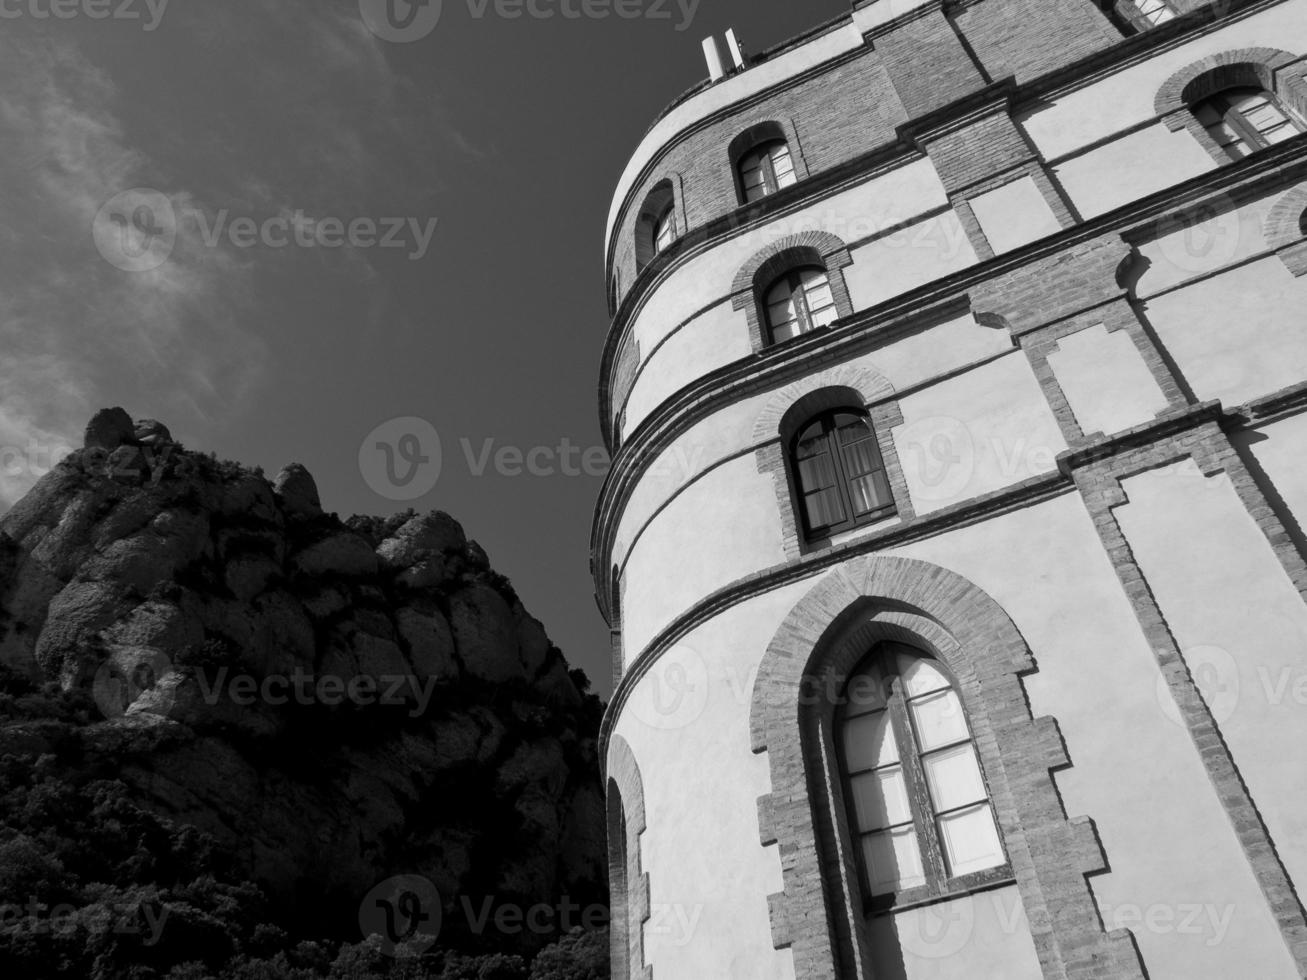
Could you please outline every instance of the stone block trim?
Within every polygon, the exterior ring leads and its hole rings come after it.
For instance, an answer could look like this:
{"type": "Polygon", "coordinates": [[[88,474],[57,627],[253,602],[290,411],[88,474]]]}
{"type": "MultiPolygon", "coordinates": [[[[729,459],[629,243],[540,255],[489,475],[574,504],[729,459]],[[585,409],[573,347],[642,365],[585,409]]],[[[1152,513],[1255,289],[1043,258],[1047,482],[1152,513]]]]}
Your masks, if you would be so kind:
{"type": "Polygon", "coordinates": [[[644,925],[651,915],[649,874],[642,869],[640,837],[647,827],[642,775],[629,744],[621,736],[613,735],[608,742],[606,773],[608,790],[608,818],[611,922],[610,945],[613,980],[653,980],[652,967],[645,962],[644,925]]]}
{"type": "Polygon", "coordinates": [[[847,244],[832,234],[819,231],[806,231],[780,240],[754,254],[737,272],[732,285],[732,308],[747,313],[752,347],[755,353],[771,345],[764,321],[761,295],[783,272],[800,265],[819,265],[826,269],[839,318],[853,315],[853,305],[842,270],[853,263],[847,244]]]}
{"type": "Polygon", "coordinates": [[[1269,833],[1211,713],[1191,675],[1178,644],[1113,511],[1129,501],[1121,485],[1125,478],[1188,458],[1195,459],[1205,476],[1226,473],[1301,594],[1307,594],[1307,566],[1232,445],[1214,421],[1177,433],[1162,428],[1162,438],[1107,459],[1098,459],[1072,472],[1102,542],[1147,639],[1218,797],[1229,819],[1286,944],[1302,975],[1307,976],[1307,916],[1269,833]]]}
{"type": "Polygon", "coordinates": [[[791,947],[799,980],[869,976],[867,938],[860,905],[848,899],[855,881],[838,786],[832,782],[829,760],[829,700],[811,697],[812,692],[837,691],[873,641],[903,638],[943,659],[959,682],[1011,864],[1045,978],[1143,978],[1145,974],[1128,931],[1104,933],[1086,876],[1107,866],[1088,819],[1067,820],[1051,771],[1069,764],[1055,723],[1032,718],[1021,678],[1036,669],[1030,649],[1002,608],[976,586],[945,568],[914,560],[862,554],[834,570],[813,587],[784,620],[767,649],[754,688],[749,732],[754,753],[768,753],[773,790],[760,804],[760,841],[777,840],[785,890],[769,898],[776,947],[791,947]]]}
{"type": "Polygon", "coordinates": [[[1118,280],[1118,271],[1132,254],[1132,247],[1116,234],[1079,243],[979,284],[971,292],[973,310],[1003,316],[1016,337],[1124,296],[1125,290],[1118,280]]]}
{"type": "Polygon", "coordinates": [[[1304,232],[1307,227],[1307,183],[1290,190],[1278,200],[1266,217],[1264,224],[1264,235],[1269,246],[1277,250],[1280,258],[1293,275],[1300,277],[1307,274],[1307,236],[1304,232]]]}
{"type": "Polygon", "coordinates": [[[1069,446],[1074,447],[1100,441],[1110,433],[1084,433],[1049,362],[1049,356],[1057,350],[1061,340],[1083,330],[1102,325],[1111,333],[1123,330],[1128,333],[1167,401],[1167,406],[1159,415],[1183,409],[1190,402],[1156,340],[1140,319],[1131,303],[1122,299],[1027,333],[1016,339],[1025,352],[1069,446]]]}

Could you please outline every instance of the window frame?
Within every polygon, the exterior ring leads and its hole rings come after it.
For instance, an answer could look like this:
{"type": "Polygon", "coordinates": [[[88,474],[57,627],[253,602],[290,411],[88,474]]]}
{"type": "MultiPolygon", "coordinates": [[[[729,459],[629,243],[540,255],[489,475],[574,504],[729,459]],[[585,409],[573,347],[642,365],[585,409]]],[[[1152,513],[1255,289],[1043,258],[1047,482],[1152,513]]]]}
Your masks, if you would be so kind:
{"type": "Polygon", "coordinates": [[[849,673],[833,717],[832,734],[843,809],[858,877],[860,904],[864,917],[870,918],[928,904],[1014,880],[1015,872],[994,804],[994,795],[958,680],[943,661],[920,648],[898,641],[881,641],[872,646],[849,673]],[[906,787],[913,826],[926,883],[878,895],[873,894],[869,870],[861,848],[853,802],[852,777],[867,770],[850,772],[842,737],[849,701],[848,689],[857,677],[864,677],[871,662],[876,663],[890,689],[884,697],[906,787]],[[949,875],[936,822],[940,817],[975,806],[975,801],[946,811],[935,811],[921,757],[961,745],[972,747],[1004,862],[992,867],[955,876],[949,875]],[[920,747],[896,659],[901,652],[929,662],[946,678],[962,709],[968,738],[925,751],[920,747]]]}
{"type": "Polygon", "coordinates": [[[830,329],[841,317],[831,270],[822,264],[805,263],[791,266],[770,280],[758,297],[758,304],[769,347],[791,342],[818,331],[830,329]],[[779,341],[776,336],[776,324],[772,322],[770,298],[774,291],[783,282],[788,284],[791,298],[797,298],[798,321],[802,326],[793,336],[779,341]],[[807,289],[802,280],[803,274],[818,270],[826,280],[826,288],[831,292],[832,302],[831,308],[835,311],[835,319],[830,323],[818,325],[814,321],[807,289]]]}
{"type": "Polygon", "coordinates": [[[653,252],[654,257],[661,255],[671,248],[679,238],[679,233],[675,202],[672,201],[652,218],[651,229],[653,252]],[[666,244],[662,243],[664,229],[667,236],[666,244]]]}
{"type": "Polygon", "coordinates": [[[739,156],[735,164],[735,176],[741,204],[746,206],[760,202],[799,182],[799,173],[793,150],[786,138],[774,137],[752,145],[739,156]],[[782,187],[776,173],[775,162],[771,154],[778,148],[783,149],[790,163],[793,182],[782,187]],[[755,159],[762,176],[762,194],[754,198],[749,198],[749,188],[744,179],[745,171],[751,169],[755,159]]]}
{"type": "Polygon", "coordinates": [[[1156,28],[1181,16],[1181,12],[1168,0],[1133,0],[1140,17],[1149,28],[1156,28]],[[1153,9],[1170,15],[1164,16],[1159,20],[1153,20],[1146,7],[1151,2],[1157,5],[1153,9]]]}
{"type": "Polygon", "coordinates": [[[1236,85],[1214,92],[1191,105],[1190,110],[1198,124],[1221,152],[1231,160],[1236,162],[1276,145],[1266,140],[1263,134],[1232,101],[1230,93],[1256,93],[1265,98],[1270,105],[1277,110],[1300,135],[1307,131],[1307,127],[1297,114],[1274,92],[1262,87],[1247,85],[1236,85]],[[1221,122],[1235,131],[1240,142],[1247,147],[1247,152],[1240,157],[1230,150],[1231,144],[1223,144],[1217,138],[1211,125],[1203,121],[1200,111],[1209,107],[1218,113],[1221,122]]]}
{"type": "MultiPolygon", "coordinates": [[[[787,460],[792,476],[792,495],[804,541],[809,543],[828,539],[838,534],[885,520],[898,514],[899,510],[877,430],[865,410],[851,406],[844,406],[827,409],[810,417],[797,427],[789,442],[787,460]],[[858,417],[867,429],[875,455],[875,460],[889,490],[889,503],[861,515],[855,514],[849,487],[855,477],[849,474],[838,437],[840,430],[837,420],[840,415],[852,415],[858,417]],[[798,450],[799,444],[805,434],[816,424],[822,424],[822,434],[835,476],[835,485],[844,519],[835,524],[815,528],[810,525],[798,450]]],[[[864,478],[876,470],[855,478],[864,478]]]]}

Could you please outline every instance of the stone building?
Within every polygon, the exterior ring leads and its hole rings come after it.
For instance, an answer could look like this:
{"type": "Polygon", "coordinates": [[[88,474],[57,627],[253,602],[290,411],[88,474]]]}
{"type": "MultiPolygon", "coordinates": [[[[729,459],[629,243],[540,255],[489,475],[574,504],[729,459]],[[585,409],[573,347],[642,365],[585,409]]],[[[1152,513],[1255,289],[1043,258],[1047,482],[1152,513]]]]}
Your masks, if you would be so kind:
{"type": "Polygon", "coordinates": [[[600,414],[616,462],[597,509],[592,554],[600,604],[612,625],[617,689],[605,723],[616,977],[626,980],[1281,978],[1307,976],[1307,775],[1307,550],[1307,0],[859,0],[849,12],[684,94],[653,123],[619,181],[604,242],[612,318],[602,358],[600,414]]]}

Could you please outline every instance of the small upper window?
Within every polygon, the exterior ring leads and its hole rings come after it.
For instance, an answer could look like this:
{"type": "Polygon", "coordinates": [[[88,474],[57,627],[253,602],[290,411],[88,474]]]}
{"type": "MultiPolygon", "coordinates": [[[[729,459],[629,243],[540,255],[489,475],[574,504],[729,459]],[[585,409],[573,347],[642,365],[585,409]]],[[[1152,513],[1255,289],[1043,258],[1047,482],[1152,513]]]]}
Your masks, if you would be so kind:
{"type": "Polygon", "coordinates": [[[1138,7],[1141,15],[1151,26],[1158,26],[1175,18],[1177,13],[1166,0],[1139,0],[1138,7]]]}
{"type": "Polygon", "coordinates": [[[676,197],[671,180],[663,180],[655,186],[646,197],[637,219],[635,236],[636,272],[640,272],[660,254],[668,249],[676,240],[682,231],[678,226],[676,197]]]}
{"type": "Polygon", "coordinates": [[[958,879],[1007,864],[972,733],[956,688],[938,660],[903,644],[885,643],[875,648],[849,680],[843,704],[836,719],[837,745],[865,897],[876,911],[898,903],[949,893],[958,879]]]}
{"type": "Polygon", "coordinates": [[[805,266],[787,272],[771,285],[764,296],[767,323],[770,330],[772,343],[778,343],[834,322],[839,316],[827,269],[817,266],[805,266]]]}
{"type": "Polygon", "coordinates": [[[1233,159],[1241,159],[1252,153],[1291,138],[1304,131],[1304,127],[1287,111],[1273,94],[1257,88],[1237,88],[1224,91],[1205,100],[1194,107],[1195,116],[1224,151],[1233,159]]]}
{"type": "Polygon", "coordinates": [[[763,144],[753,149],[742,157],[739,164],[739,178],[745,203],[751,203],[797,183],[797,176],[789,147],[782,139],[763,144]]]}
{"type": "Polygon", "coordinates": [[[896,510],[876,434],[866,417],[860,413],[847,409],[824,413],[801,429],[794,442],[792,459],[805,533],[810,537],[823,537],[889,516],[896,510]]]}

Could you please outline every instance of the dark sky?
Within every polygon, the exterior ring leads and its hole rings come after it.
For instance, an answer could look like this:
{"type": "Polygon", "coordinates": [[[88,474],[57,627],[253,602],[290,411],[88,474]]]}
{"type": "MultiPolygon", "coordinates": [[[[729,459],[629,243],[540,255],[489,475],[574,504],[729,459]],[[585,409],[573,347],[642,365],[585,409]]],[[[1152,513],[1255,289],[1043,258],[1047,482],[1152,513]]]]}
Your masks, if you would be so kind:
{"type": "Polygon", "coordinates": [[[438,25],[421,40],[393,44],[367,30],[359,0],[171,0],[111,0],[120,17],[94,19],[91,0],[62,20],[48,17],[50,0],[7,0],[0,21],[0,258],[0,497],[11,503],[79,433],[95,408],[119,403],[135,416],[160,418],[186,445],[263,467],[270,475],[294,459],[315,473],[326,507],[342,515],[444,508],[463,522],[571,659],[609,692],[607,631],[595,608],[587,567],[590,521],[601,478],[595,457],[597,363],[606,326],[601,240],[610,197],[628,156],[657,112],[705,74],[699,41],[732,26],[757,51],[849,9],[847,0],[789,3],[752,0],[622,0],[640,18],[620,19],[603,0],[590,9],[609,16],[563,18],[582,0],[534,0],[553,19],[536,18],[503,0],[445,0],[438,25]],[[429,429],[419,454],[431,459],[407,485],[414,443],[404,418],[424,419],[440,438],[439,477],[428,492],[408,502],[436,472],[429,429]],[[376,443],[396,446],[392,481],[376,443]],[[518,474],[512,452],[535,453],[518,474]]]}

